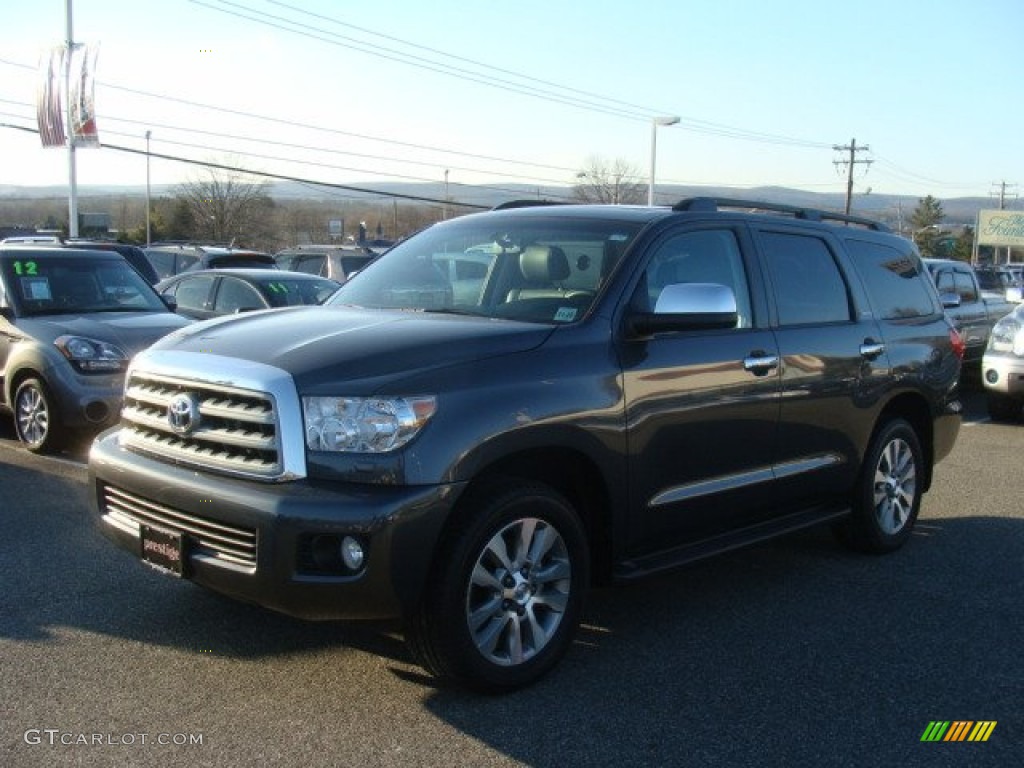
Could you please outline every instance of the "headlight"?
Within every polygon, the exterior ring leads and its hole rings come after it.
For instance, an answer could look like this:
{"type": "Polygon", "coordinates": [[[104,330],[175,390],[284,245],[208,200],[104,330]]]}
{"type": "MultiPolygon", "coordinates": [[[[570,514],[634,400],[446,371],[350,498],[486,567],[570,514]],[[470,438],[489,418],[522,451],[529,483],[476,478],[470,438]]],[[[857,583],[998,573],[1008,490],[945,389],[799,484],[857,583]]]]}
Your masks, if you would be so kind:
{"type": "Polygon", "coordinates": [[[1024,327],[1016,318],[1006,317],[995,324],[989,338],[988,349],[994,352],[1005,353],[1011,353],[1019,356],[1024,355],[1024,327]]]}
{"type": "Polygon", "coordinates": [[[385,398],[302,397],[306,443],[309,450],[357,453],[382,453],[397,449],[409,442],[424,426],[436,410],[436,398],[432,396],[385,398]]]}
{"type": "Polygon", "coordinates": [[[126,367],[128,360],[124,352],[114,345],[109,343],[82,337],[65,335],[57,338],[53,343],[76,369],[84,373],[106,373],[123,371],[126,367]]]}

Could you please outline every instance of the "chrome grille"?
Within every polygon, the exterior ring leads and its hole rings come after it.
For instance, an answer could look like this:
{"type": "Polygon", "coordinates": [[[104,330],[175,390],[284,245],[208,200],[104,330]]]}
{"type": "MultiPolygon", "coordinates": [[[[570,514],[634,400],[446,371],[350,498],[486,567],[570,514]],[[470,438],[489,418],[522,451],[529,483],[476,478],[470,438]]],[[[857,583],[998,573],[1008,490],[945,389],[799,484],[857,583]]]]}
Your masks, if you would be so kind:
{"type": "Polygon", "coordinates": [[[153,374],[143,371],[132,371],[126,387],[122,416],[121,444],[126,447],[218,471],[270,479],[282,473],[281,449],[273,397],[266,393],[195,380],[153,374]],[[169,407],[175,396],[184,394],[194,397],[198,404],[199,425],[183,434],[174,430],[168,418],[169,407]]]}
{"type": "Polygon", "coordinates": [[[255,529],[218,522],[142,498],[126,491],[110,485],[103,485],[101,499],[103,520],[123,530],[139,535],[141,524],[150,525],[174,531],[187,536],[190,542],[190,552],[254,568],[257,561],[257,534],[255,529]]]}

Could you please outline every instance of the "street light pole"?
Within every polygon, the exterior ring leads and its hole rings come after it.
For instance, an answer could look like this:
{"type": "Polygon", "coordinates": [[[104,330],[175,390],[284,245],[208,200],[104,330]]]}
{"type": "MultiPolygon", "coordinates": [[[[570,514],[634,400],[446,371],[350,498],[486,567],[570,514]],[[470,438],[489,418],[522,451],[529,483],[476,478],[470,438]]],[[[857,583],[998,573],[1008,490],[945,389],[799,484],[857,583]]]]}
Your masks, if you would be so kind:
{"type": "Polygon", "coordinates": [[[657,128],[660,126],[669,126],[674,125],[680,122],[680,117],[676,116],[652,117],[651,128],[651,148],[650,171],[648,195],[648,206],[654,206],[654,200],[656,159],[656,146],[657,128]]]}
{"type": "Polygon", "coordinates": [[[71,76],[72,56],[75,45],[73,41],[73,19],[72,0],[66,0],[66,26],[67,32],[65,70],[65,92],[66,96],[65,115],[67,126],[68,169],[69,179],[69,212],[68,233],[70,238],[77,238],[79,234],[77,181],[73,116],[71,100],[71,76]]]}
{"type": "Polygon", "coordinates": [[[150,173],[150,145],[151,131],[147,130],[145,134],[146,142],[146,241],[147,247],[151,245],[151,196],[150,173]]]}

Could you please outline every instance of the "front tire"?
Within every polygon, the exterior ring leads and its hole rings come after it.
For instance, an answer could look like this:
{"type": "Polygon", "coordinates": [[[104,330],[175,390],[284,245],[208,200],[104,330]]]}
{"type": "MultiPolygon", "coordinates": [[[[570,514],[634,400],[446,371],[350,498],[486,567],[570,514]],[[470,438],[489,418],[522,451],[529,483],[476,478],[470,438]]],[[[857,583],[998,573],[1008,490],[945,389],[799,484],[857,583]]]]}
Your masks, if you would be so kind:
{"type": "Polygon", "coordinates": [[[908,422],[902,419],[893,419],[880,427],[869,448],[854,495],[851,514],[839,527],[840,536],[848,545],[865,552],[881,554],[894,551],[902,546],[910,535],[919,512],[924,485],[924,470],[923,453],[916,432],[908,422]]]}
{"type": "Polygon", "coordinates": [[[548,486],[509,481],[476,490],[460,507],[460,516],[441,544],[420,605],[407,623],[406,639],[415,657],[433,675],[483,692],[502,692],[529,685],[544,676],[565,654],[578,624],[589,579],[589,556],[585,531],[571,504],[548,486]]]}
{"type": "Polygon", "coordinates": [[[44,453],[56,451],[60,446],[62,434],[59,418],[48,390],[41,380],[33,377],[22,381],[16,389],[14,399],[14,421],[17,437],[31,452],[44,453]]]}

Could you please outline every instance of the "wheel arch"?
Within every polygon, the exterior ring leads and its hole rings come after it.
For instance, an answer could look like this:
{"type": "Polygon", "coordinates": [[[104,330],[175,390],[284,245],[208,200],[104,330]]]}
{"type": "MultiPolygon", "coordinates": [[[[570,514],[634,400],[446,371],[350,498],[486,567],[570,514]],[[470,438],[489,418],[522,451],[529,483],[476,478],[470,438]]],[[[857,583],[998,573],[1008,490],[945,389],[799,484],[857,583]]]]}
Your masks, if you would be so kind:
{"type": "Polygon", "coordinates": [[[885,424],[896,418],[902,418],[910,424],[917,435],[924,458],[924,475],[923,492],[927,492],[932,484],[934,461],[934,434],[932,412],[923,396],[908,392],[899,395],[890,400],[880,413],[871,436],[872,443],[885,424]]]}
{"type": "Polygon", "coordinates": [[[472,504],[477,492],[488,485],[505,480],[542,483],[565,497],[578,514],[586,532],[590,556],[591,581],[604,584],[610,579],[612,558],[612,511],[611,493],[606,480],[597,464],[584,453],[568,447],[549,447],[524,450],[504,456],[481,468],[466,487],[440,534],[442,540],[460,525],[461,520],[472,513],[472,504]]]}

